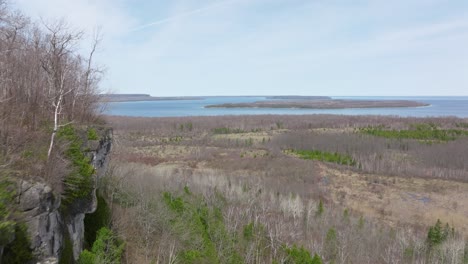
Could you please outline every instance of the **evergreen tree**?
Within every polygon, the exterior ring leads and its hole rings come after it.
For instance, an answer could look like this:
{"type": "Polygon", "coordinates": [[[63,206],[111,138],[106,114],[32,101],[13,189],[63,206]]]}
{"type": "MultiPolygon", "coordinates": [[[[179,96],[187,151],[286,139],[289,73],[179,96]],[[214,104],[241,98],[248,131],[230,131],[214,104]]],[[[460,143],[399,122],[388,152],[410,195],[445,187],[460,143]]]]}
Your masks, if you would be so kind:
{"type": "Polygon", "coordinates": [[[442,222],[438,219],[435,225],[430,227],[428,232],[427,241],[427,242],[431,248],[432,247],[440,244],[446,240],[450,234],[451,229],[450,228],[450,227],[447,222],[446,227],[442,227],[442,222]]]}
{"type": "Polygon", "coordinates": [[[330,228],[327,233],[326,235],[324,249],[324,253],[325,259],[329,261],[329,263],[335,263],[336,259],[338,255],[338,244],[337,233],[335,229],[334,228],[330,228]]]}
{"type": "Polygon", "coordinates": [[[315,254],[313,258],[311,263],[314,264],[321,264],[323,263],[321,257],[317,254],[315,254]]]}
{"type": "Polygon", "coordinates": [[[318,205],[317,208],[316,215],[317,217],[321,216],[324,212],[324,208],[322,200],[320,200],[318,205]]]}

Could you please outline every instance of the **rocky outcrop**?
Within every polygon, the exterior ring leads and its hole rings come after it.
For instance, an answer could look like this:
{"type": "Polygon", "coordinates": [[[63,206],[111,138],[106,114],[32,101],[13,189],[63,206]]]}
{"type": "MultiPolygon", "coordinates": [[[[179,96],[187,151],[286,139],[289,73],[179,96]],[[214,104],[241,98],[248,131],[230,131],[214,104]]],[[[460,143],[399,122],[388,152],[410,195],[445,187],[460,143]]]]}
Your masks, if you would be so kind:
{"type": "Polygon", "coordinates": [[[60,201],[52,191],[50,187],[42,183],[37,183],[33,184],[26,181],[21,181],[19,185],[18,195],[19,211],[23,213],[23,218],[28,228],[31,243],[31,247],[34,251],[34,254],[38,256],[59,256],[63,243],[63,230],[62,226],[63,222],[59,211],[60,201]]]}
{"type": "MultiPolygon", "coordinates": [[[[61,204],[59,195],[53,192],[52,188],[45,184],[38,182],[34,183],[22,180],[18,182],[17,200],[18,208],[27,226],[33,252],[37,258],[39,263],[57,263],[64,247],[65,239],[69,238],[73,248],[73,255],[76,260],[83,249],[84,233],[84,219],[86,214],[94,212],[97,208],[96,189],[95,187],[90,198],[86,202],[78,201],[73,206],[73,211],[63,212],[60,207],[61,204]]],[[[108,129],[103,131],[101,139],[87,142],[85,147],[91,160],[92,164],[96,168],[95,183],[105,173],[112,144],[112,131],[108,129]]]]}

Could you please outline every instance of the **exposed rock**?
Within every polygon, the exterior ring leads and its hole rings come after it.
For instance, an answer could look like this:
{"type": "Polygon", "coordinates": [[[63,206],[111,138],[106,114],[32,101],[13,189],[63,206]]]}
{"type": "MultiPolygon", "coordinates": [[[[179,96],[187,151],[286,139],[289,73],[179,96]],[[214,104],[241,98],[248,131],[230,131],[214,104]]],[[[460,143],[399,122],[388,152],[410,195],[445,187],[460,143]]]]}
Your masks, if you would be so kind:
{"type": "Polygon", "coordinates": [[[58,264],[59,262],[58,258],[55,258],[51,257],[53,258],[48,258],[41,261],[37,262],[37,264],[58,264]]]}
{"type": "Polygon", "coordinates": [[[77,260],[77,256],[79,256],[82,250],[84,238],[84,221],[85,215],[86,214],[83,213],[75,215],[68,221],[67,222],[67,228],[73,247],[73,254],[77,260]]]}
{"type": "MultiPolygon", "coordinates": [[[[38,182],[34,183],[26,181],[22,181],[18,183],[17,201],[19,209],[28,228],[28,232],[31,242],[31,247],[37,259],[37,263],[44,264],[50,264],[57,263],[64,246],[65,232],[67,232],[73,246],[73,254],[75,259],[78,259],[83,247],[84,237],[84,222],[85,214],[94,212],[97,208],[96,189],[94,189],[90,199],[86,201],[77,201],[73,206],[73,211],[65,215],[60,209],[60,196],[54,193],[51,187],[43,183],[38,182]]],[[[108,156],[111,150],[112,130],[106,130],[104,135],[101,140],[95,141],[94,145],[89,154],[92,158],[92,164],[96,169],[95,180],[104,175],[107,166],[108,156]]]]}
{"type": "Polygon", "coordinates": [[[27,211],[31,210],[35,208],[39,208],[41,204],[42,196],[45,190],[45,185],[39,183],[31,186],[31,184],[23,181],[21,185],[21,189],[20,191],[21,195],[19,197],[20,201],[20,207],[19,209],[23,211],[27,211]],[[25,189],[22,188],[25,187],[25,189]]]}

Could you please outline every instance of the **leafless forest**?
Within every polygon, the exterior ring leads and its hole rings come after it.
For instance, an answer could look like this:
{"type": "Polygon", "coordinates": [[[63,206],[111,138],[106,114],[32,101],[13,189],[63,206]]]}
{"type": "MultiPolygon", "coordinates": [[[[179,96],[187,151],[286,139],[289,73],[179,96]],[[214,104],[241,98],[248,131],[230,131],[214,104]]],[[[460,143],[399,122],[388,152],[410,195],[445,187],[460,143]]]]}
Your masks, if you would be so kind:
{"type": "Polygon", "coordinates": [[[31,22],[29,18],[12,9],[2,0],[0,4],[0,168],[29,169],[26,174],[38,177],[46,177],[54,174],[46,170],[54,170],[55,165],[47,169],[47,164],[57,164],[52,159],[59,159],[60,151],[55,151],[55,135],[58,129],[67,124],[77,125],[95,123],[97,119],[98,107],[97,88],[101,77],[102,71],[94,65],[93,57],[100,39],[99,34],[95,34],[93,42],[89,48],[83,45],[84,33],[70,28],[64,21],[52,22],[43,21],[39,23],[31,22]],[[87,50],[87,55],[83,55],[79,50],[87,50]]]}
{"type": "Polygon", "coordinates": [[[209,256],[223,263],[295,263],[290,249],[303,247],[310,253],[320,255],[324,263],[463,263],[467,262],[468,210],[468,151],[468,137],[462,134],[452,140],[421,140],[405,138],[386,138],[363,133],[360,128],[380,126],[393,131],[412,129],[415,124],[429,124],[441,130],[457,129],[465,132],[467,120],[455,118],[402,118],[398,117],[313,115],[303,116],[266,116],[183,117],[179,118],[144,118],[106,117],[107,121],[114,129],[116,147],[114,151],[111,175],[105,185],[107,194],[112,200],[114,226],[127,242],[125,259],[126,263],[175,263],[213,261],[209,256]],[[326,161],[303,159],[289,151],[296,149],[346,154],[356,161],[355,165],[341,165],[326,161]],[[436,245],[430,243],[431,230],[439,218],[449,235],[436,245]],[[205,228],[203,232],[196,225],[199,214],[205,210],[202,218],[205,228]]]}

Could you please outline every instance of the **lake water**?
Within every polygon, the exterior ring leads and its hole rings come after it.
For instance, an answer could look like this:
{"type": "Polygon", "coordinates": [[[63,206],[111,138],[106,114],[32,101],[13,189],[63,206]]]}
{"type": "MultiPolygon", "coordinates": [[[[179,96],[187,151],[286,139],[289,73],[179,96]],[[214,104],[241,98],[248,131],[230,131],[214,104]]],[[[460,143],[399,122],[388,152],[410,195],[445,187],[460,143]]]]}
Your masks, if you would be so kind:
{"type": "Polygon", "coordinates": [[[243,103],[267,100],[267,97],[219,97],[205,97],[201,100],[183,100],[161,101],[121,102],[109,103],[105,113],[111,115],[131,116],[154,117],[200,116],[239,115],[258,115],[263,114],[284,115],[325,114],[352,115],[385,115],[422,117],[433,116],[447,116],[468,117],[468,96],[452,97],[333,97],[333,99],[372,100],[410,100],[431,104],[427,107],[405,108],[373,108],[351,109],[291,109],[257,108],[204,108],[204,106],[213,104],[234,103],[243,103]]]}

